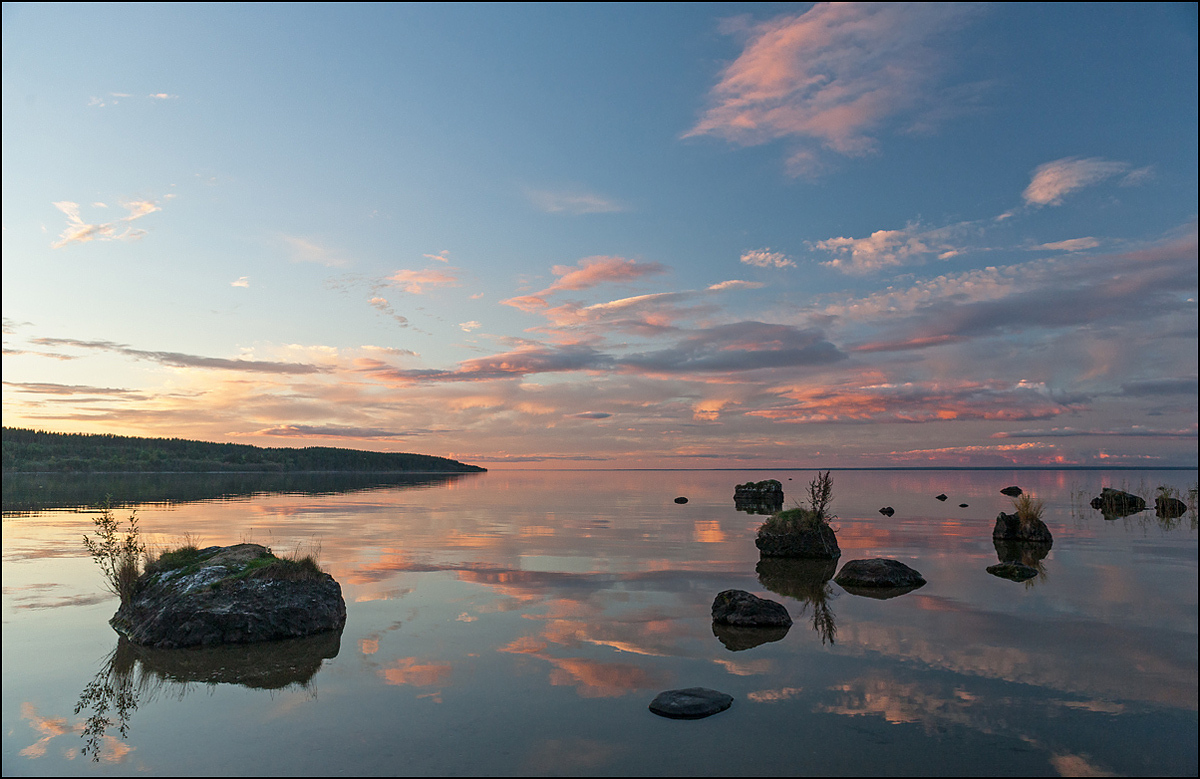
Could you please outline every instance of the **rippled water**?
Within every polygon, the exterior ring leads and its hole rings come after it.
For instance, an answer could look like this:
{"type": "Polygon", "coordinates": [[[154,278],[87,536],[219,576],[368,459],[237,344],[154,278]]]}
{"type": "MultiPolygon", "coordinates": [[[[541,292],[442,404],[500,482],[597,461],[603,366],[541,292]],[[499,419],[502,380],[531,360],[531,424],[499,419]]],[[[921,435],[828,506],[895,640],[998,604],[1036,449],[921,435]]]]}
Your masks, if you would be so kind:
{"type": "Polygon", "coordinates": [[[1108,521],[1086,504],[1104,486],[1125,487],[1151,498],[1159,483],[1186,489],[1196,483],[1196,472],[834,471],[840,560],[891,556],[921,571],[928,585],[887,601],[849,594],[828,579],[830,565],[761,563],[752,539],[762,518],[734,510],[735,483],[772,477],[783,481],[790,505],[813,474],[804,471],[564,472],[500,472],[394,483],[234,484],[208,478],[116,483],[153,544],[169,544],[189,533],[205,545],[254,541],[284,552],[313,546],[346,595],[349,616],[344,633],[263,646],[153,652],[120,642],[106,623],[116,606],[79,541],[94,515],[69,508],[106,484],[4,478],[3,774],[988,774],[1191,774],[1197,773],[1197,542],[1195,513],[1164,522],[1149,512],[1108,521]],[[998,490],[1014,483],[1042,498],[1055,543],[1031,582],[1013,583],[985,572],[999,557],[990,535],[996,513],[1011,506],[998,490]],[[713,596],[732,587],[783,602],[796,622],[783,636],[715,634],[709,615],[713,596]],[[713,687],[735,697],[731,709],[698,722],[662,719],[646,709],[658,691],[691,686],[713,687]]]}

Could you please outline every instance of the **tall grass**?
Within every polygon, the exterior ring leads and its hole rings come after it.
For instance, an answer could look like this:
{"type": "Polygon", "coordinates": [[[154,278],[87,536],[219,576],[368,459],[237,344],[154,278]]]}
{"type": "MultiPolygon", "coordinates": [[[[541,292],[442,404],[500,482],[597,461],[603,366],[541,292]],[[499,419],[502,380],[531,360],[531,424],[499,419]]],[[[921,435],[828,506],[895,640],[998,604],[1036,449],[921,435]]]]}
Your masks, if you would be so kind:
{"type": "Polygon", "coordinates": [[[1041,520],[1044,512],[1044,505],[1043,501],[1028,493],[1025,493],[1012,499],[1016,515],[1023,525],[1028,525],[1041,520]]]}

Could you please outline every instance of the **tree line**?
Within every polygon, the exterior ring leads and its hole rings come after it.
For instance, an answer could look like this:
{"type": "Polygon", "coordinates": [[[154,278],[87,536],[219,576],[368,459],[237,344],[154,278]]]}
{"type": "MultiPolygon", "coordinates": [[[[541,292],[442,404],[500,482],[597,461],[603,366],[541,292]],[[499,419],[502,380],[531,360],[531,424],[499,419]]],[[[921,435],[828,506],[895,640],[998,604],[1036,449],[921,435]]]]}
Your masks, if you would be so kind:
{"type": "Polygon", "coordinates": [[[2,446],[2,467],[5,472],[278,472],[479,472],[487,469],[446,458],[412,453],[388,453],[329,447],[282,448],[170,438],[150,438],[102,434],[56,433],[30,429],[3,427],[2,446]]]}

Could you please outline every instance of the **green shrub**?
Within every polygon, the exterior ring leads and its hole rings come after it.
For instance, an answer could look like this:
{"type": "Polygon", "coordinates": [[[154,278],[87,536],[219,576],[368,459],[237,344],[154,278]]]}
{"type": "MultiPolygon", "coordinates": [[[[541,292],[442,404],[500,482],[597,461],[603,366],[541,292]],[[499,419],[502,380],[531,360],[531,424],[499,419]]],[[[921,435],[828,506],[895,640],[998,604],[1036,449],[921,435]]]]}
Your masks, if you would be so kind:
{"type": "Polygon", "coordinates": [[[129,529],[122,535],[119,522],[112,511],[111,496],[107,496],[100,508],[100,516],[93,519],[95,540],[85,534],[82,541],[93,559],[99,566],[105,579],[106,587],[120,598],[122,605],[127,604],[133,596],[140,571],[141,563],[146,551],[145,544],[141,542],[135,509],[129,516],[129,529]]]}

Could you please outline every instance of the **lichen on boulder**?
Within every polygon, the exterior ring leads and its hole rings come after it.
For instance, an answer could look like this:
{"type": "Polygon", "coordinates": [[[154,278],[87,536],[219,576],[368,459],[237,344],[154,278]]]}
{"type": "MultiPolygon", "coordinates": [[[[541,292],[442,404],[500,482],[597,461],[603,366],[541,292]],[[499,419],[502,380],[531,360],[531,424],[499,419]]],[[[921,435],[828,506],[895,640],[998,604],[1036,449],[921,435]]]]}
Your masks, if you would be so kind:
{"type": "Polygon", "coordinates": [[[240,544],[228,547],[188,548],[163,555],[138,578],[133,597],[121,607],[109,622],[118,633],[137,644],[163,649],[249,643],[301,637],[345,627],[346,608],[339,584],[330,575],[319,570],[311,559],[296,561],[275,557],[268,548],[255,544],[240,544]]]}

